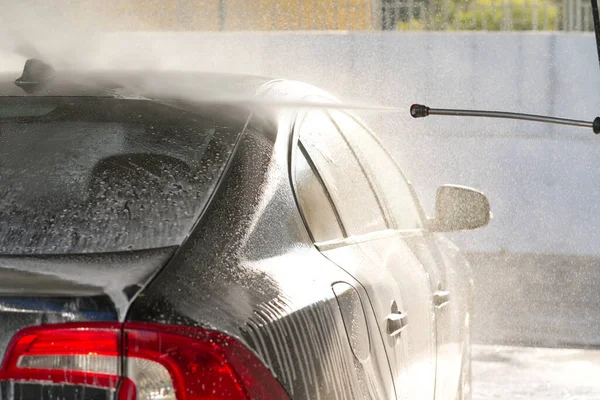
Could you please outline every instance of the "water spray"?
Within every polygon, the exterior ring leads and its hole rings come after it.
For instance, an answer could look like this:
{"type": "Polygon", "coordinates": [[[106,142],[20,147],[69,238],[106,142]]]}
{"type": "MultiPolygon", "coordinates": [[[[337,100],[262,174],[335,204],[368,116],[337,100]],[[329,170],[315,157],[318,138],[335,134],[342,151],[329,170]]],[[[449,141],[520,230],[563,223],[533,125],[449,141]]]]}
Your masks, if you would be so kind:
{"type": "Polygon", "coordinates": [[[528,114],[509,112],[505,112],[478,110],[448,109],[434,109],[424,105],[414,104],[410,108],[410,113],[413,118],[423,118],[431,115],[446,116],[475,117],[511,119],[566,125],[587,128],[591,128],[595,134],[600,134],[600,117],[596,117],[593,121],[587,121],[553,117],[540,115],[528,114]]]}

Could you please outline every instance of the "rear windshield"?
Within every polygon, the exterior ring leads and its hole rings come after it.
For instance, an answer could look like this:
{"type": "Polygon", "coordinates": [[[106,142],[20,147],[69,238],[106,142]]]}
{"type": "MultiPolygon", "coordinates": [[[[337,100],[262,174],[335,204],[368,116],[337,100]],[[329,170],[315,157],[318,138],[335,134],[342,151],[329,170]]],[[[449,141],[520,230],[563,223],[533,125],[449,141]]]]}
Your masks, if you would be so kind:
{"type": "Polygon", "coordinates": [[[146,249],[180,244],[188,234],[215,187],[243,127],[246,114],[238,110],[198,108],[150,101],[103,98],[70,98],[16,97],[0,99],[0,254],[53,254],[111,252],[146,249]]]}

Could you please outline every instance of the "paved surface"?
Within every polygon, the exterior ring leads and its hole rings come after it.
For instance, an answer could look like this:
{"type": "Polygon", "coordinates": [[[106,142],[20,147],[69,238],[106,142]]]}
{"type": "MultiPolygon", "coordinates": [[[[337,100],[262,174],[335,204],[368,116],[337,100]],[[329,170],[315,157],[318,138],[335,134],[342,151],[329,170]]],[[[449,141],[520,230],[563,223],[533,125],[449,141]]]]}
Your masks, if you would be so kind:
{"type": "Polygon", "coordinates": [[[503,399],[570,400],[600,400],[600,290],[600,257],[585,257],[532,254],[469,254],[475,280],[474,342],[479,344],[473,345],[473,400],[503,399]]]}
{"type": "Polygon", "coordinates": [[[600,350],[560,349],[483,345],[473,345],[473,400],[507,399],[566,400],[600,400],[600,350]]]}

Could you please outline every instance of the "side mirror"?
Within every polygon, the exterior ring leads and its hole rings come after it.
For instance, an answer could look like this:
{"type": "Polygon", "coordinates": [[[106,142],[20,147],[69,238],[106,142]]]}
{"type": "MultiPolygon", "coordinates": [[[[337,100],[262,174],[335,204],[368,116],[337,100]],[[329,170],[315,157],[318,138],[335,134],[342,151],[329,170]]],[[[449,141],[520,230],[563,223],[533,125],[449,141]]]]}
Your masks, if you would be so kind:
{"type": "Polygon", "coordinates": [[[430,221],[430,228],[432,231],[445,232],[476,229],[487,225],[491,215],[489,202],[485,195],[475,190],[465,187],[453,185],[445,185],[438,188],[436,196],[436,218],[430,221]]]}

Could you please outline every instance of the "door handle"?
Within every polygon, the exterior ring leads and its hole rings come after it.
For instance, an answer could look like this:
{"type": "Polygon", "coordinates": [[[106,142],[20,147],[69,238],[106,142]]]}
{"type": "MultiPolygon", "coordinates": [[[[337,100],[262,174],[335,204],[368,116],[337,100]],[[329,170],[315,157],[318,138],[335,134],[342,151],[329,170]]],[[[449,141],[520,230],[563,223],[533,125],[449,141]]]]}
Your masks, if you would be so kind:
{"type": "Polygon", "coordinates": [[[448,291],[438,290],[433,295],[433,302],[436,308],[441,308],[448,304],[450,300],[450,294],[448,291]]]}
{"type": "Polygon", "coordinates": [[[393,337],[398,335],[401,331],[405,329],[408,324],[407,315],[401,312],[395,312],[397,313],[392,313],[387,316],[386,321],[387,327],[387,331],[388,335],[393,337]]]}

